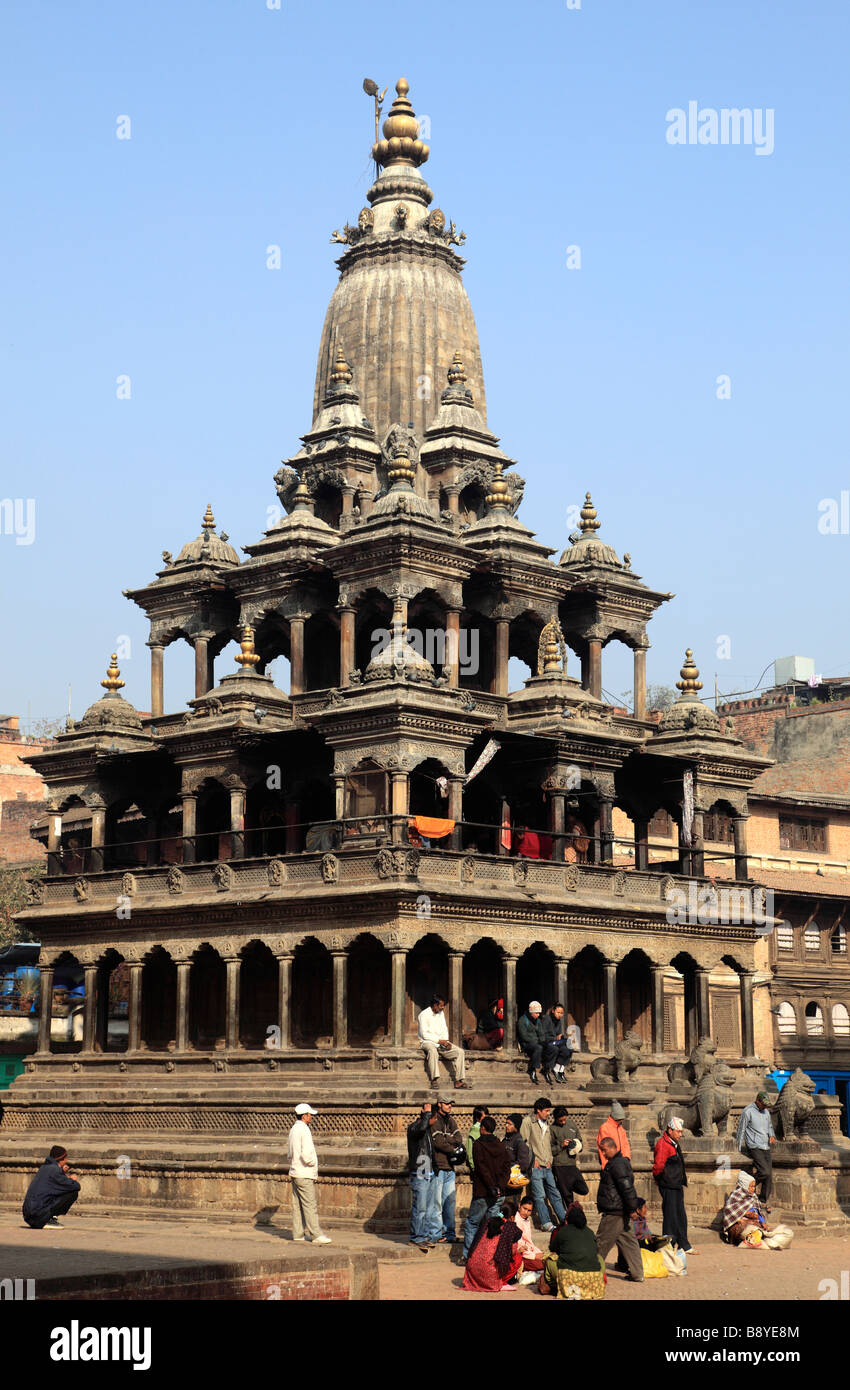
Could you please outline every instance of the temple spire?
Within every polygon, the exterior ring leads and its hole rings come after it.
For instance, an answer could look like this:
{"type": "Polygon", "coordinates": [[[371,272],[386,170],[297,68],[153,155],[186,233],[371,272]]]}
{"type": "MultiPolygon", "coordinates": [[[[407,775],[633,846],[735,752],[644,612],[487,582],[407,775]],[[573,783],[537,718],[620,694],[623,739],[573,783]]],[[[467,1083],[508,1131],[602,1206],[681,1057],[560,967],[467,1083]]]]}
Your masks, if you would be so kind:
{"type": "Polygon", "coordinates": [[[107,670],[107,678],[99,682],[109,693],[113,694],[125,686],[125,682],[120,678],[120,671],[117,665],[117,653],[111,654],[111,662],[107,670]]]}
{"type": "Polygon", "coordinates": [[[680,672],[681,680],[676,683],[676,687],[681,693],[680,698],[694,697],[699,699],[698,692],[704,687],[698,678],[700,673],[693,660],[693,654],[691,649],[686,649],[685,660],[680,672]]]}
{"type": "Polygon", "coordinates": [[[590,492],[586,492],[585,503],[580,512],[581,526],[581,530],[584,535],[592,536],[601,526],[601,523],[597,519],[597,512],[592,502],[590,492]]]}
{"type": "Polygon", "coordinates": [[[383,140],[378,140],[372,148],[372,158],[378,166],[403,165],[417,167],[427,161],[431,149],[419,139],[420,127],[408,97],[409,83],[401,77],[396,85],[397,95],[383,124],[383,140]]]}

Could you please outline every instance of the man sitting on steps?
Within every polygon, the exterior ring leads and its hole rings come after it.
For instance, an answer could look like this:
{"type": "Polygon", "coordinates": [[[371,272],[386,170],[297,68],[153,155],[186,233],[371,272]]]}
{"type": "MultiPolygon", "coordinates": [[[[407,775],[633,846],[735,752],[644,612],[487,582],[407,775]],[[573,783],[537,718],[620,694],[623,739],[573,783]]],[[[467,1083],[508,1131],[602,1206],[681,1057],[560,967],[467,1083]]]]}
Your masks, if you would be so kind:
{"type": "Polygon", "coordinates": [[[441,1058],[446,1064],[454,1081],[455,1088],[469,1089],[469,1084],[465,1080],[465,1060],[463,1050],[451,1045],[445,1010],[446,1006],[445,1000],[435,994],[429,1006],[418,1015],[418,1033],[420,1045],[425,1055],[426,1067],[432,1091],[439,1088],[439,1062],[441,1058]]]}

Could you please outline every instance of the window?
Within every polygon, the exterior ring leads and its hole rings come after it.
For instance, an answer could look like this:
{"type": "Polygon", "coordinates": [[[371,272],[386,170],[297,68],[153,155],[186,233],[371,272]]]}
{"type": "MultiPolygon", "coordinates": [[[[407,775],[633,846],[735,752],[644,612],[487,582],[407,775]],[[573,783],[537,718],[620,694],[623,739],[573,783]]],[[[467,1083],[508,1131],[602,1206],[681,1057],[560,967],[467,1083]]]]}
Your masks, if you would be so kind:
{"type": "Polygon", "coordinates": [[[777,927],[777,946],[778,950],[787,951],[793,951],[794,947],[794,928],[788,923],[784,922],[777,927]]]}
{"type": "Polygon", "coordinates": [[[711,811],[705,814],[703,824],[703,840],[730,844],[734,843],[733,821],[731,816],[721,811],[711,811]]]}
{"type": "Polygon", "coordinates": [[[847,940],[846,931],[843,924],[835,927],[831,935],[831,949],[833,954],[838,954],[842,955],[847,954],[847,940]]]}
{"type": "Polygon", "coordinates": [[[850,1013],[845,1005],[840,1003],[833,1005],[832,1011],[832,1022],[833,1032],[836,1037],[850,1037],[850,1013]]]}
{"type": "Polygon", "coordinates": [[[649,824],[649,839],[657,838],[666,839],[671,838],[672,832],[672,823],[670,815],[664,809],[656,811],[649,824]]]}
{"type": "Polygon", "coordinates": [[[804,946],[806,951],[817,952],[820,950],[820,931],[816,921],[812,920],[805,928],[804,933],[804,946]]]}
{"type": "Polygon", "coordinates": [[[795,1012],[793,1007],[788,1001],[782,1001],[779,1006],[777,1018],[778,1026],[778,1031],[781,1036],[787,1036],[795,1034],[797,1029],[796,1018],[795,1012]]]}
{"type": "Polygon", "coordinates": [[[823,1014],[819,1006],[814,1002],[810,1002],[806,1007],[805,1011],[806,1031],[809,1036],[814,1037],[823,1035],[824,1031],[823,1014]]]}
{"type": "Polygon", "coordinates": [[[780,815],[779,820],[779,840],[781,849],[809,852],[824,852],[826,848],[826,821],[784,816],[780,815]]]}

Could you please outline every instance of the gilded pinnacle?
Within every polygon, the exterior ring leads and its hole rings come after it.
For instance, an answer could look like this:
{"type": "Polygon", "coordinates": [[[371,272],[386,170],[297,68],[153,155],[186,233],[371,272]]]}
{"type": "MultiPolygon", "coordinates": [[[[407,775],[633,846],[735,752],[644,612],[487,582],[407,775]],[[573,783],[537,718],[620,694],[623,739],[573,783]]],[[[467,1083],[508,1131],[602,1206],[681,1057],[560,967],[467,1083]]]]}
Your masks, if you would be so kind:
{"type": "Polygon", "coordinates": [[[250,674],[252,668],[259,663],[260,657],[254,649],[254,628],[248,624],[242,627],[241,640],[241,652],[234,658],[237,665],[242,666],[244,674],[250,674]]]}
{"type": "Polygon", "coordinates": [[[500,508],[509,511],[510,497],[510,491],[502,475],[503,465],[501,461],[497,461],[494,466],[494,473],[489,492],[485,499],[490,511],[500,508]]]}
{"type": "Polygon", "coordinates": [[[334,365],[330,375],[331,386],[350,385],[352,381],[353,375],[350,367],[345,359],[341,345],[337,345],[334,365]]]}
{"type": "Polygon", "coordinates": [[[107,670],[107,678],[100,682],[103,687],[110,693],[115,693],[125,685],[124,681],[120,679],[120,671],[117,665],[117,653],[111,654],[111,662],[107,670]]]}
{"type": "Polygon", "coordinates": [[[580,513],[582,533],[586,536],[591,535],[600,528],[601,524],[597,519],[597,512],[592,503],[590,492],[587,492],[584,506],[582,508],[580,513]]]}
{"type": "Polygon", "coordinates": [[[216,522],[210,504],[208,504],[202,522],[202,530],[206,536],[215,530],[216,522]]]}
{"type": "Polygon", "coordinates": [[[685,661],[680,673],[682,679],[676,683],[676,687],[682,692],[682,696],[698,696],[698,692],[704,687],[698,679],[700,673],[693,660],[692,649],[687,649],[685,655],[685,661]]]}
{"type": "Polygon", "coordinates": [[[402,165],[417,167],[428,159],[430,150],[419,138],[420,128],[411,104],[407,98],[409,83],[401,77],[396,85],[397,96],[382,127],[383,139],[376,142],[372,149],[372,159],[381,166],[402,165]]]}
{"type": "Polygon", "coordinates": [[[455,352],[452,362],[448,370],[447,377],[450,386],[466,383],[467,379],[464,368],[464,365],[459,352],[455,352]]]}
{"type": "Polygon", "coordinates": [[[387,475],[391,485],[402,484],[406,483],[412,486],[415,476],[415,470],[406,451],[400,450],[393,458],[387,475]]]}

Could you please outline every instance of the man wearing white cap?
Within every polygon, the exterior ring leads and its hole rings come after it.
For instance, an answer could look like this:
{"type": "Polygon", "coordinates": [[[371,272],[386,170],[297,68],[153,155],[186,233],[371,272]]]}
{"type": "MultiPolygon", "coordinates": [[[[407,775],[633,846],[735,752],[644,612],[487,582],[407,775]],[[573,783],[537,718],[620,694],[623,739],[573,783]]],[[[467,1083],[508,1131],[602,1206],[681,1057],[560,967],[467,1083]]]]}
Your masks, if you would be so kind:
{"type": "Polygon", "coordinates": [[[289,1132],[288,1138],[289,1172],[292,1194],[293,1239],[299,1242],[307,1239],[316,1244],[331,1244],[330,1238],[321,1232],[318,1219],[316,1191],[316,1182],[318,1174],[318,1161],[311,1131],[312,1118],[319,1113],[307,1103],[300,1103],[295,1107],[296,1121],[289,1132]]]}
{"type": "Polygon", "coordinates": [[[653,1175],[658,1185],[662,1199],[662,1234],[670,1237],[679,1248],[685,1252],[696,1253],[688,1240],[688,1229],[684,1198],[684,1188],[687,1184],[687,1176],[680,1143],[683,1129],[683,1120],[677,1116],[670,1116],[665,1132],[656,1141],[654,1150],[653,1175]]]}

